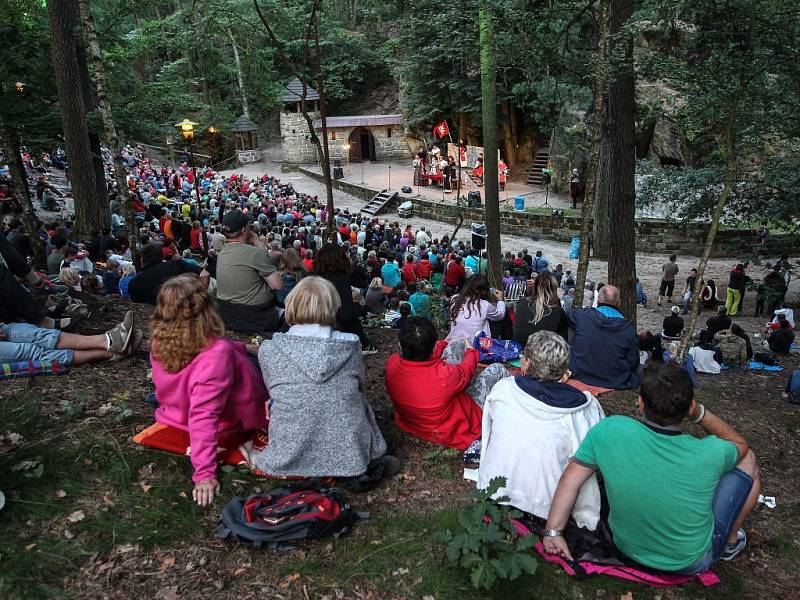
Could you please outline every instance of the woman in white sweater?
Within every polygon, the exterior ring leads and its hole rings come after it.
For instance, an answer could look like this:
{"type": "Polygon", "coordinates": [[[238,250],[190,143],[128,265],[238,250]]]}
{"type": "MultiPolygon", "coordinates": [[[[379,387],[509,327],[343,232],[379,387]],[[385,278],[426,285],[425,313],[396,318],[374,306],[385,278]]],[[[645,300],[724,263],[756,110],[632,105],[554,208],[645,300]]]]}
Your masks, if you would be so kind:
{"type": "MultiPolygon", "coordinates": [[[[579,391],[565,383],[569,378],[569,346],[561,336],[549,331],[537,331],[529,337],[521,361],[521,375],[506,378],[497,383],[490,392],[483,407],[482,434],[482,452],[477,482],[478,488],[486,488],[490,480],[499,476],[507,478],[506,486],[498,491],[496,497],[507,496],[512,506],[546,520],[562,472],[590,429],[604,417],[601,405],[591,393],[579,391]]],[[[578,526],[595,530],[600,516],[600,495],[597,481],[594,475],[582,487],[572,515],[578,526]]]]}

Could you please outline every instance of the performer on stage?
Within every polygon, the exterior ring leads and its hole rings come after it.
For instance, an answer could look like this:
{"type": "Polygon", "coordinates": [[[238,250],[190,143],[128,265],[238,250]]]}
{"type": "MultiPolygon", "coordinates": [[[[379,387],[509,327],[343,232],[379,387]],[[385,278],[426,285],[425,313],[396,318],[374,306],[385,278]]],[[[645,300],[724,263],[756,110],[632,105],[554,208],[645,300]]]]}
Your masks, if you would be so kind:
{"type": "Polygon", "coordinates": [[[506,178],[508,173],[508,167],[504,161],[501,158],[498,164],[499,186],[499,191],[505,191],[506,182],[506,178]]]}

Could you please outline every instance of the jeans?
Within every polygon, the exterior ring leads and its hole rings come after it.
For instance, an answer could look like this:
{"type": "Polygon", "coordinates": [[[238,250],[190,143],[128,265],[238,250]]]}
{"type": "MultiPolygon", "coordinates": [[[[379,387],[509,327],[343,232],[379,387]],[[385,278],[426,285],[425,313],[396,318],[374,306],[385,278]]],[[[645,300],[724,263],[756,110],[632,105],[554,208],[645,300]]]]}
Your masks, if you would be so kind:
{"type": "MultiPolygon", "coordinates": [[[[470,396],[479,406],[483,407],[486,398],[494,385],[502,379],[509,375],[506,369],[501,363],[494,363],[485,368],[481,373],[475,375],[466,391],[470,396]]],[[[442,359],[448,364],[460,364],[465,356],[467,348],[466,342],[462,339],[456,339],[449,342],[442,354],[442,359]]]]}
{"type": "Polygon", "coordinates": [[[692,564],[679,571],[678,574],[693,575],[703,573],[717,562],[725,549],[728,538],[732,532],[734,524],[742,509],[753,486],[753,480],[749,475],[738,469],[734,470],[722,476],[716,490],[712,505],[715,524],[710,547],[704,555],[692,564]]]}
{"type": "Polygon", "coordinates": [[[74,351],[70,349],[55,349],[61,334],[58,330],[40,328],[26,323],[0,324],[0,331],[5,335],[5,339],[0,341],[0,362],[16,362],[32,360],[48,360],[55,361],[64,366],[70,366],[74,359],[74,351]]]}

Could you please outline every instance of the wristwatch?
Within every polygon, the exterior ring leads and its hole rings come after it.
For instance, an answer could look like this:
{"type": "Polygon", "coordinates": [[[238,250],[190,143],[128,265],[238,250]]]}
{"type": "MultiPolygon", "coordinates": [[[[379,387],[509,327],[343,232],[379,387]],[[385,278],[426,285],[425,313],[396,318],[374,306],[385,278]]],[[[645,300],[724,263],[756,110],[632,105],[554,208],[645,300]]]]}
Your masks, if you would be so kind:
{"type": "Polygon", "coordinates": [[[544,530],[543,535],[545,537],[563,537],[563,532],[562,530],[550,529],[546,529],[548,530],[544,530]]]}

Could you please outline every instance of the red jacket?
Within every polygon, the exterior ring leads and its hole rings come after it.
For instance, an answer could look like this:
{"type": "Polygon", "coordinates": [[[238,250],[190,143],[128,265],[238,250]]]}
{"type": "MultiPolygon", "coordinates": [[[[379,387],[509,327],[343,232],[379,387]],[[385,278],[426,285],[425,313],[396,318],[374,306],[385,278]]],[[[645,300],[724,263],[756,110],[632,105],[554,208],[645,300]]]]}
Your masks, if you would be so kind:
{"type": "Polygon", "coordinates": [[[419,261],[419,263],[417,266],[417,274],[419,278],[425,279],[429,279],[433,271],[433,266],[429,259],[425,258],[419,261]]]}
{"type": "Polygon", "coordinates": [[[191,249],[197,250],[202,248],[201,243],[201,230],[198,228],[192,228],[190,232],[190,245],[191,249]]]}
{"type": "Polygon", "coordinates": [[[460,287],[462,281],[465,276],[465,269],[463,263],[458,265],[455,261],[451,261],[445,264],[445,271],[443,279],[443,284],[452,287],[460,287]]]}
{"type": "Polygon", "coordinates": [[[404,360],[396,353],[389,358],[386,368],[386,388],[396,410],[395,423],[399,428],[428,441],[462,450],[481,435],[482,409],[466,392],[477,368],[479,355],[474,349],[469,348],[461,364],[450,365],[441,360],[441,354],[447,345],[447,341],[440,341],[436,344],[430,361],[420,362],[404,360]]]}
{"type": "Polygon", "coordinates": [[[408,262],[404,264],[402,271],[402,278],[404,282],[409,283],[416,283],[418,278],[417,273],[417,266],[413,262],[408,264],[408,262]]]}

